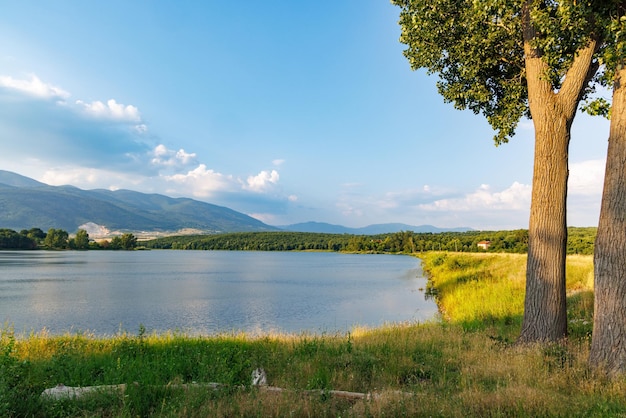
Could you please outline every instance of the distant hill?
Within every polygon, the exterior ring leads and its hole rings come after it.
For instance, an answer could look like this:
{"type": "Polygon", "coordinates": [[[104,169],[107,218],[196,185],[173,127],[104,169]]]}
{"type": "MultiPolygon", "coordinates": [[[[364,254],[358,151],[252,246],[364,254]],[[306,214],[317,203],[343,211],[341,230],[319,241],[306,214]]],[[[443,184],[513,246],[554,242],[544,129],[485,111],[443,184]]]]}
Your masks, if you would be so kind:
{"type": "Polygon", "coordinates": [[[71,186],[50,186],[12,172],[0,170],[0,228],[8,228],[18,230],[38,227],[44,230],[51,228],[61,228],[73,234],[80,226],[91,223],[109,230],[135,231],[171,232],[186,229],[193,229],[204,232],[244,232],[277,230],[277,228],[265,224],[251,217],[231,209],[187,198],[172,198],[158,194],[148,194],[127,190],[110,191],[102,189],[84,190],[71,186]]]}
{"type": "Polygon", "coordinates": [[[403,231],[412,231],[418,233],[426,233],[430,232],[434,233],[443,232],[464,232],[474,230],[468,227],[448,228],[440,228],[430,225],[413,226],[401,223],[396,223],[376,224],[358,228],[351,228],[343,226],[317,222],[307,222],[283,226],[278,227],[286,231],[301,232],[332,233],[339,234],[373,235],[398,232],[403,231]]]}

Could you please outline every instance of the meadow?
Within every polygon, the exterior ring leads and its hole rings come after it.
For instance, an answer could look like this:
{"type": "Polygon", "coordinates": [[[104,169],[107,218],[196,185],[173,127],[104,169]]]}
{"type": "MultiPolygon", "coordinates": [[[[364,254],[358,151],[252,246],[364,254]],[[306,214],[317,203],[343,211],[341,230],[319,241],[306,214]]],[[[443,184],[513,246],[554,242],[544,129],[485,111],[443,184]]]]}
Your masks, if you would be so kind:
{"type": "Polygon", "coordinates": [[[518,416],[626,416],[626,380],[609,380],[586,367],[592,326],[593,280],[591,256],[568,257],[568,307],[570,338],[558,345],[522,347],[514,344],[520,328],[523,307],[525,256],[516,254],[430,252],[419,255],[431,277],[428,292],[439,304],[442,319],[426,323],[389,324],[377,329],[356,328],[347,334],[323,335],[267,335],[259,337],[236,334],[203,337],[172,333],[148,336],[142,327],[134,335],[122,334],[103,339],[88,335],[47,336],[45,332],[17,336],[6,324],[0,338],[0,416],[14,417],[97,416],[191,416],[374,416],[495,417],[518,416]],[[66,386],[125,385],[125,390],[104,390],[75,399],[50,400],[40,397],[43,390],[63,382],[66,386]],[[269,385],[286,389],[280,392],[251,386],[251,372],[258,367],[265,369],[269,385]],[[332,390],[350,391],[370,395],[364,399],[336,397],[332,390]],[[210,382],[221,383],[216,388],[203,384],[210,382]]]}

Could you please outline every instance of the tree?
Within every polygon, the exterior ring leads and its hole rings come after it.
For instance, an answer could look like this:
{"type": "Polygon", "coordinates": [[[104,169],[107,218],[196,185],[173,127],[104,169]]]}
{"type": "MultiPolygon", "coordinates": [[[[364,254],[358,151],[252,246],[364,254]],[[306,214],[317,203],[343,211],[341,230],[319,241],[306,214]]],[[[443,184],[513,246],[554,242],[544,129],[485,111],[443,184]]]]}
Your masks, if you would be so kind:
{"type": "Polygon", "coordinates": [[[439,73],[438,89],[445,101],[454,103],[455,107],[483,114],[496,132],[495,139],[496,145],[508,142],[522,116],[531,117],[535,128],[535,152],[529,230],[525,310],[520,342],[555,341],[567,335],[565,280],[565,264],[567,237],[566,206],[570,129],[580,101],[587,95],[598,66],[599,40],[600,34],[595,17],[600,7],[592,2],[521,0],[485,0],[480,2],[467,0],[391,0],[401,8],[400,23],[402,30],[401,41],[409,47],[404,51],[413,69],[426,68],[429,74],[439,73]]]}
{"type": "MultiPolygon", "coordinates": [[[[613,36],[609,38],[613,41],[605,48],[604,61],[606,71],[603,75],[603,81],[613,83],[613,96],[610,111],[611,118],[604,186],[599,223],[595,245],[594,258],[594,320],[589,362],[593,367],[605,369],[611,376],[626,373],[626,163],[626,55],[626,1],[612,2],[614,8],[607,16],[613,18],[609,26],[613,36]]],[[[607,106],[597,106],[592,109],[597,113],[606,112],[607,106]]]]}
{"type": "Polygon", "coordinates": [[[46,233],[39,228],[31,228],[31,229],[27,231],[27,236],[33,239],[37,240],[41,240],[45,239],[46,235],[46,233]]]}
{"type": "Polygon", "coordinates": [[[0,228],[0,249],[36,249],[36,243],[33,239],[22,233],[18,233],[13,230],[4,228],[0,228]]]}
{"type": "Polygon", "coordinates": [[[81,250],[85,250],[89,248],[89,236],[86,230],[82,229],[79,229],[76,234],[76,235],[74,239],[74,248],[77,249],[81,250]]]}
{"type": "Polygon", "coordinates": [[[124,233],[121,237],[121,247],[125,250],[130,250],[134,249],[137,245],[137,238],[131,233],[124,233]]]}
{"type": "Polygon", "coordinates": [[[44,240],[44,245],[52,249],[63,249],[67,248],[68,244],[68,233],[62,229],[58,229],[50,228],[48,231],[44,240]]]}
{"type": "Polygon", "coordinates": [[[121,236],[114,236],[111,240],[109,245],[108,248],[115,250],[123,249],[122,248],[121,236]]]}
{"type": "Polygon", "coordinates": [[[131,233],[125,233],[121,236],[116,236],[111,239],[110,244],[110,248],[116,250],[121,250],[119,249],[127,250],[131,250],[135,248],[137,244],[137,238],[131,233]]]}

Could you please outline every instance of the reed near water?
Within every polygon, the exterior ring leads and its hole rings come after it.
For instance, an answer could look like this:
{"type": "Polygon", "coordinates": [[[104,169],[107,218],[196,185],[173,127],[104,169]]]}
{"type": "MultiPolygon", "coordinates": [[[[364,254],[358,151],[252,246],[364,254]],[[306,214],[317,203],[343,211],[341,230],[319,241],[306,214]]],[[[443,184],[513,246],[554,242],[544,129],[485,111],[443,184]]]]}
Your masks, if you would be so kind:
{"type": "Polygon", "coordinates": [[[626,380],[610,381],[593,373],[586,364],[590,340],[592,313],[592,261],[589,255],[568,258],[568,306],[570,338],[559,345],[522,347],[513,344],[520,328],[523,303],[525,259],[523,255],[448,253],[433,252],[419,255],[431,277],[429,294],[436,298],[441,310],[441,320],[424,323],[389,324],[377,329],[355,328],[347,334],[319,335],[278,335],[252,336],[233,334],[204,337],[172,333],[147,335],[141,326],[136,334],[121,334],[105,338],[86,335],[47,336],[45,332],[16,336],[6,324],[0,336],[0,416],[83,416],[396,416],[613,416],[626,414],[626,380]],[[124,392],[101,392],[75,399],[48,400],[40,396],[43,390],[61,383],[68,386],[124,385],[124,392]],[[260,366],[266,371],[269,385],[286,389],[280,392],[264,391],[250,384],[251,372],[260,366]],[[369,394],[365,399],[348,399],[332,396],[331,389],[369,394]],[[215,390],[199,383],[220,382],[215,390]]]}

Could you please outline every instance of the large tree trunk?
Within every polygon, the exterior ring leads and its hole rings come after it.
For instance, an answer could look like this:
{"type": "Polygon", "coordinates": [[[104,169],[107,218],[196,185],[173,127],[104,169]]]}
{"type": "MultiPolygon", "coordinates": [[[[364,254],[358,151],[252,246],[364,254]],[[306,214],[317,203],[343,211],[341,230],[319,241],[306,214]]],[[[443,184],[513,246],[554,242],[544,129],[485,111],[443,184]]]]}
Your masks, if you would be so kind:
{"type": "Polygon", "coordinates": [[[535,156],[529,229],[529,249],[527,262],[525,307],[522,331],[519,339],[521,343],[555,341],[567,336],[565,276],[566,244],[567,240],[566,207],[568,168],[568,149],[571,120],[557,118],[553,112],[550,118],[535,118],[535,156]]]}
{"type": "Polygon", "coordinates": [[[526,2],[522,8],[524,46],[529,105],[535,128],[535,150],[531,208],[529,224],[529,247],[526,276],[525,310],[519,342],[524,343],[557,341],[567,336],[567,324],[565,270],[567,235],[566,208],[570,130],[583,90],[597,69],[591,61],[597,44],[594,39],[578,51],[559,91],[555,92],[547,77],[548,67],[541,57],[541,52],[532,46],[536,33],[531,21],[530,3],[526,2]]]}
{"type": "Polygon", "coordinates": [[[617,70],[613,94],[609,140],[604,185],[598,231],[595,244],[594,261],[595,284],[594,289],[594,320],[592,342],[589,362],[593,367],[603,368],[611,375],[626,372],[626,69],[617,70]]]}

